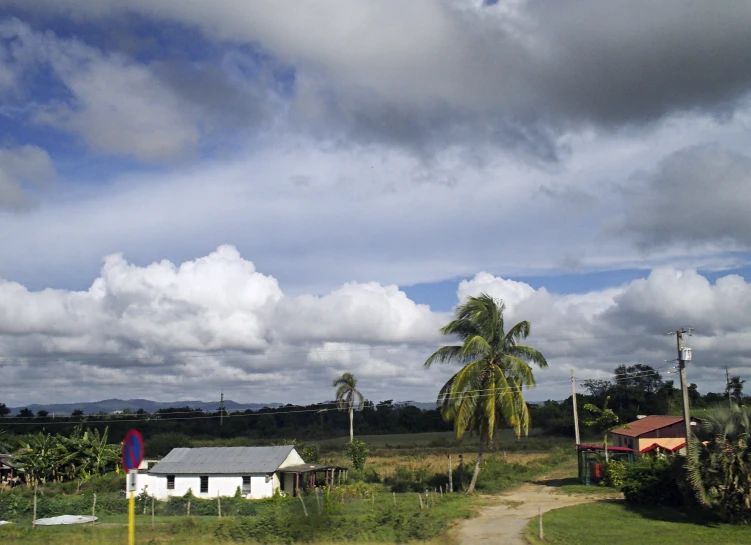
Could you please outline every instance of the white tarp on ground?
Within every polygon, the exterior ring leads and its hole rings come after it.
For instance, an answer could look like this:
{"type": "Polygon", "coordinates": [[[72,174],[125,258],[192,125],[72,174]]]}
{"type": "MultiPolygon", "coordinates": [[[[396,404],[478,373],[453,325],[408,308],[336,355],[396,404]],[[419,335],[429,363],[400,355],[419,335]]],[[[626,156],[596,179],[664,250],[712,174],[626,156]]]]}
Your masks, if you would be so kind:
{"type": "Polygon", "coordinates": [[[99,519],[94,516],[85,516],[63,515],[55,517],[39,519],[35,521],[35,525],[64,525],[94,522],[99,519]]]}
{"type": "Polygon", "coordinates": [[[12,522],[6,521],[0,521],[0,525],[12,524],[10,523],[12,522]]]}

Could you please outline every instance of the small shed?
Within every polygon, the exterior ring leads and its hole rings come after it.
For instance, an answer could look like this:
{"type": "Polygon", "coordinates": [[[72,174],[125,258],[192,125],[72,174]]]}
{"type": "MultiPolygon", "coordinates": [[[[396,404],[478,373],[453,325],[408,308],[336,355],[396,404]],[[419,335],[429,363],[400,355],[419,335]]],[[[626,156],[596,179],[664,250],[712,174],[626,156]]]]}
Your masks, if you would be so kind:
{"type": "MultiPolygon", "coordinates": [[[[602,477],[602,469],[601,465],[605,449],[603,445],[587,444],[576,444],[577,449],[578,467],[578,476],[580,481],[584,484],[598,483],[602,477]]],[[[634,461],[635,454],[633,449],[624,447],[616,447],[608,446],[608,456],[610,460],[616,460],[629,463],[634,461]]]]}

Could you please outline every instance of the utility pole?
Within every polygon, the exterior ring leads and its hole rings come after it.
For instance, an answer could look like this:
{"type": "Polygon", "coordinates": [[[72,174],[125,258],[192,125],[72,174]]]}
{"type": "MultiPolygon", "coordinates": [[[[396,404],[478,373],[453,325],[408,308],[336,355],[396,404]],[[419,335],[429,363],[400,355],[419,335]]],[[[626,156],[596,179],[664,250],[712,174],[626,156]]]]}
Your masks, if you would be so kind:
{"type": "Polygon", "coordinates": [[[224,425],[223,424],[224,408],[224,398],[223,391],[220,396],[220,409],[219,407],[220,415],[220,426],[224,425]]]}
{"type": "Polygon", "coordinates": [[[683,333],[693,334],[693,328],[683,328],[671,333],[676,335],[678,356],[679,371],[683,401],[683,414],[685,427],[686,437],[687,453],[689,441],[692,435],[691,426],[690,408],[685,366],[686,362],[691,360],[691,349],[683,346],[683,333]]]}
{"type": "Polygon", "coordinates": [[[575,382],[574,371],[572,367],[571,372],[572,400],[573,402],[573,411],[575,430],[575,436],[576,444],[579,445],[580,443],[580,436],[578,416],[577,402],[575,382]]]}

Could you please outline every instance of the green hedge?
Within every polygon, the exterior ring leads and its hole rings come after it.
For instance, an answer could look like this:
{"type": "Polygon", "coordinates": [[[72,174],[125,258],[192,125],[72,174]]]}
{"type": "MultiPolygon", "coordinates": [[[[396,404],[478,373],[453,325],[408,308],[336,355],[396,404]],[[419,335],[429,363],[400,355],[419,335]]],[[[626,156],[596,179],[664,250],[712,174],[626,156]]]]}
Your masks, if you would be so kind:
{"type": "Polygon", "coordinates": [[[642,456],[634,463],[628,466],[624,477],[621,489],[627,502],[637,505],[681,506],[684,502],[684,497],[679,484],[683,481],[682,470],[684,459],[680,457],[668,458],[650,457],[642,456]]]}

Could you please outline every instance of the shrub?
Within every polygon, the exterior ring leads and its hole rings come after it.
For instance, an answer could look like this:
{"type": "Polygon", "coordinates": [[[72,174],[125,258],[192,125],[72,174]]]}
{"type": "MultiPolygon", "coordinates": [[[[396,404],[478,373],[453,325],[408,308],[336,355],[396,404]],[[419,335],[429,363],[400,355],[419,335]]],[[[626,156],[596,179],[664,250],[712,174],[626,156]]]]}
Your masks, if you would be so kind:
{"type": "Polygon", "coordinates": [[[307,464],[314,464],[320,462],[320,451],[318,445],[301,445],[300,452],[299,450],[300,455],[307,464]]]}
{"type": "Polygon", "coordinates": [[[624,479],[627,471],[627,467],[622,461],[612,460],[611,461],[603,465],[603,477],[600,482],[601,486],[619,487],[623,485],[624,479]]]}
{"type": "Polygon", "coordinates": [[[640,457],[638,461],[627,467],[621,488],[627,502],[638,505],[652,505],[679,506],[683,504],[683,495],[678,483],[682,481],[682,470],[683,458],[640,457]]]}
{"type": "Polygon", "coordinates": [[[346,455],[351,462],[354,469],[361,470],[363,469],[369,452],[365,443],[357,439],[354,439],[346,444],[346,455]]]}

